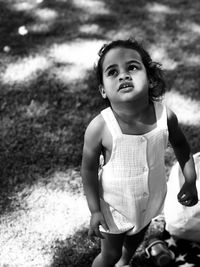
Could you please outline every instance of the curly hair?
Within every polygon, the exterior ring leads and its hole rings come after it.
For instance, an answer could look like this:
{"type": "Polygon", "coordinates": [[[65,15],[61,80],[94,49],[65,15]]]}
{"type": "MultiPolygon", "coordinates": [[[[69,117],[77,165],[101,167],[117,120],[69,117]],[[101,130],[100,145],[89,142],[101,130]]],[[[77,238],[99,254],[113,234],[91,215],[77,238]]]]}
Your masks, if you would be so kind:
{"type": "Polygon", "coordinates": [[[102,69],[104,60],[106,55],[111,49],[119,47],[125,48],[132,49],[136,51],[140,54],[142,61],[146,69],[147,75],[150,82],[151,86],[149,89],[149,96],[151,100],[156,101],[160,100],[160,98],[164,95],[165,91],[166,84],[165,83],[163,70],[161,68],[161,64],[157,62],[152,61],[152,60],[148,52],[143,48],[142,44],[137,41],[133,39],[128,39],[126,40],[119,40],[113,41],[107,44],[104,44],[98,53],[99,57],[97,64],[95,66],[95,70],[98,82],[101,85],[103,85],[103,76],[102,69]]]}

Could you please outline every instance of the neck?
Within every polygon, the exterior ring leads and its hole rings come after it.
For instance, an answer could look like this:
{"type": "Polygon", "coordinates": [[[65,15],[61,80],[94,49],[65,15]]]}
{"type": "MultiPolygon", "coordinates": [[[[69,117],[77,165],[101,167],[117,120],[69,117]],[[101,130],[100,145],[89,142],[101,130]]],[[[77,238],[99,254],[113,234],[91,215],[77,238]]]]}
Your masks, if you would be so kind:
{"type": "Polygon", "coordinates": [[[148,109],[151,104],[151,101],[150,103],[148,98],[145,102],[143,98],[143,101],[137,101],[134,103],[128,103],[120,105],[111,104],[112,109],[115,114],[120,117],[123,118],[128,121],[130,117],[130,120],[133,120],[134,117],[136,119],[141,117],[144,112],[148,109]]]}

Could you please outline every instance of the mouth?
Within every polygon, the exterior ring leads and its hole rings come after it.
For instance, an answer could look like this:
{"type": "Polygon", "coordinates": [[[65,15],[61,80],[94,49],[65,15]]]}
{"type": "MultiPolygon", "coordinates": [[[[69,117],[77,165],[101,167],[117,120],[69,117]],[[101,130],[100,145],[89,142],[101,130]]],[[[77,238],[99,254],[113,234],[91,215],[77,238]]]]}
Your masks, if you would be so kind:
{"type": "Polygon", "coordinates": [[[119,89],[120,90],[126,89],[129,88],[133,88],[134,87],[132,83],[131,82],[128,82],[120,84],[119,89]]]}

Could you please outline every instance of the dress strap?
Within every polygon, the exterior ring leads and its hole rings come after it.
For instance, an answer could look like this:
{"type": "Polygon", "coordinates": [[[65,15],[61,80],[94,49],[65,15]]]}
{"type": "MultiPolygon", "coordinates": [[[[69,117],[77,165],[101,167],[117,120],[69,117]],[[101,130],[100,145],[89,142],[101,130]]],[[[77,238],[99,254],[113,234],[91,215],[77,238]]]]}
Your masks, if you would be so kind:
{"type": "Polygon", "coordinates": [[[111,134],[114,137],[116,137],[122,134],[120,127],[115,117],[111,108],[109,107],[101,111],[101,115],[102,115],[111,134]]]}
{"type": "Polygon", "coordinates": [[[154,102],[155,111],[156,115],[157,123],[158,127],[161,128],[168,129],[167,122],[167,113],[166,106],[163,104],[159,102],[154,102]]]}

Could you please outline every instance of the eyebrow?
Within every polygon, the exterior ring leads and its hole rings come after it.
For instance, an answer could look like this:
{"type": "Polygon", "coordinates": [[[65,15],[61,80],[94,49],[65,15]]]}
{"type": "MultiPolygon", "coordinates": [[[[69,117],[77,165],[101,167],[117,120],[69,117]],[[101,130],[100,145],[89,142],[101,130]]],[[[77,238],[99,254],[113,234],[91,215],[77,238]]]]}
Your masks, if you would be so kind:
{"type": "Polygon", "coordinates": [[[113,67],[117,67],[117,64],[112,64],[114,65],[109,65],[105,70],[106,73],[109,69],[115,68],[113,67]]]}
{"type": "MultiPolygon", "coordinates": [[[[139,65],[141,65],[141,62],[137,60],[134,59],[134,60],[127,61],[126,64],[135,63],[139,65]]],[[[109,65],[105,70],[106,73],[109,69],[119,66],[116,64],[111,64],[113,65],[109,65]]]]}

